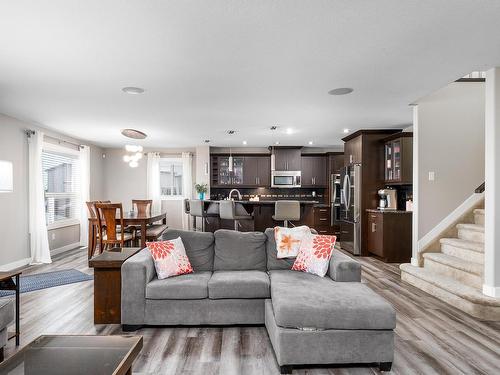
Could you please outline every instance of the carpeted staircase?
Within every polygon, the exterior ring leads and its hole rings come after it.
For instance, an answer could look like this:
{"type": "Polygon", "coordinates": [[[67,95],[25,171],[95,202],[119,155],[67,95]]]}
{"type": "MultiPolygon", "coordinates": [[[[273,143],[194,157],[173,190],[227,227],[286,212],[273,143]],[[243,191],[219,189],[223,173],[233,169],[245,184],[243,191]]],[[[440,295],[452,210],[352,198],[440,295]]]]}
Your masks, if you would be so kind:
{"type": "Polygon", "coordinates": [[[463,223],[457,224],[455,229],[456,237],[452,238],[440,238],[439,243],[440,249],[435,252],[424,252],[423,257],[423,267],[418,267],[407,264],[401,264],[401,276],[403,280],[452,305],[480,319],[500,321],[500,299],[492,298],[483,295],[482,290],[484,266],[484,209],[473,209],[473,223],[463,223]]]}

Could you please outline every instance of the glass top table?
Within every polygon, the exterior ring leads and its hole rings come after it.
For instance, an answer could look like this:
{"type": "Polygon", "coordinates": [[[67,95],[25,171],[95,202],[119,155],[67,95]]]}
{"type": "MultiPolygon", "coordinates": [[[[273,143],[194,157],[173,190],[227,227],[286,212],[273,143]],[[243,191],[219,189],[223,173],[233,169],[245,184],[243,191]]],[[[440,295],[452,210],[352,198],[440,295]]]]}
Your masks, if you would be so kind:
{"type": "Polygon", "coordinates": [[[13,375],[85,375],[89,374],[102,375],[114,375],[131,374],[132,363],[142,348],[143,341],[142,336],[116,336],[70,335],[45,335],[39,337],[15,354],[0,364],[0,375],[8,374],[13,375]]]}

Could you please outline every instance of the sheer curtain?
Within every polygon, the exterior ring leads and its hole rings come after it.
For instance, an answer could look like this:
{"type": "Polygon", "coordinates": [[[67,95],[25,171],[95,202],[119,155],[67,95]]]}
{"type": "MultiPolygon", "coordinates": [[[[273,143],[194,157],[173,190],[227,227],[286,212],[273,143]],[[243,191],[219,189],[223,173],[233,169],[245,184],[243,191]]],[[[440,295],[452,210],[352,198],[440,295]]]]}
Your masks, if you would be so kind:
{"type": "Polygon", "coordinates": [[[90,150],[89,146],[81,146],[80,151],[79,157],[80,169],[80,190],[81,188],[80,197],[80,246],[87,246],[88,238],[88,214],[87,209],[86,202],[90,200],[90,150]]]}
{"type": "Polygon", "coordinates": [[[160,176],[160,153],[147,153],[147,199],[152,199],[152,211],[156,212],[161,210],[161,199],[160,176]]]}
{"type": "Polygon", "coordinates": [[[44,133],[37,131],[28,137],[29,162],[29,228],[30,240],[31,264],[46,263],[51,263],[51,259],[49,247],[46,221],[44,188],[42,164],[42,156],[44,133]]]}
{"type": "MultiPolygon", "coordinates": [[[[193,192],[192,171],[192,164],[193,158],[191,153],[187,152],[182,152],[183,175],[182,179],[183,189],[182,188],[184,199],[192,199],[193,192]]],[[[184,202],[182,199],[181,203],[182,205],[181,209],[182,215],[182,226],[184,230],[189,230],[190,222],[190,216],[184,213],[184,202]]]]}

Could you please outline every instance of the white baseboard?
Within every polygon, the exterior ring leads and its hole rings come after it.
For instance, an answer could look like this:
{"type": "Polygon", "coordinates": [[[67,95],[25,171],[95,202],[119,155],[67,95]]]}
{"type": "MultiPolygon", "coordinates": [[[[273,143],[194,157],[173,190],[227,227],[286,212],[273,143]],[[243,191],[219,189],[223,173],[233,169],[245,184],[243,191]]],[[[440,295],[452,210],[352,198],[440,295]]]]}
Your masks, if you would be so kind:
{"type": "Polygon", "coordinates": [[[77,243],[69,244],[67,245],[56,249],[50,250],[51,257],[52,256],[57,255],[64,252],[75,249],[81,247],[80,242],[75,242],[77,243]]]}
{"type": "Polygon", "coordinates": [[[418,241],[418,252],[420,252],[428,246],[433,242],[440,237],[440,235],[458,220],[465,214],[484,199],[484,192],[479,194],[473,194],[439,223],[430,231],[425,235],[418,241]]]}
{"type": "Polygon", "coordinates": [[[26,258],[13,262],[0,266],[0,271],[3,272],[8,271],[22,267],[29,264],[31,260],[31,258],[26,258]]]}
{"type": "Polygon", "coordinates": [[[483,294],[494,298],[500,298],[500,287],[488,286],[490,285],[483,284],[483,294]]]}

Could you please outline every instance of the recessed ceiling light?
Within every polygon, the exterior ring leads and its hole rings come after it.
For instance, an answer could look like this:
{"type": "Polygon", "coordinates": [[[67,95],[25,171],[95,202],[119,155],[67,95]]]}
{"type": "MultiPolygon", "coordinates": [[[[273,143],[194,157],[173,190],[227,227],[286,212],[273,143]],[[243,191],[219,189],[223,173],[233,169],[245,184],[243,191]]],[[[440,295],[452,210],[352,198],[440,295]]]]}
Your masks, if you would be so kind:
{"type": "Polygon", "coordinates": [[[287,128],[286,130],[286,134],[288,134],[289,135],[293,133],[293,129],[291,128],[287,128]]]}
{"type": "Polygon", "coordinates": [[[237,132],[234,130],[227,130],[227,134],[232,135],[233,135],[237,132]]]}
{"type": "Polygon", "coordinates": [[[279,127],[277,126],[271,126],[270,129],[271,130],[273,131],[277,129],[279,127]]]}
{"type": "Polygon", "coordinates": [[[343,128],[343,133],[347,134],[348,132],[349,134],[350,130],[346,128],[344,130],[343,128]]]}
{"type": "Polygon", "coordinates": [[[128,94],[135,95],[144,93],[145,90],[143,88],[135,87],[125,87],[121,89],[123,90],[122,91],[128,94]]]}
{"type": "Polygon", "coordinates": [[[309,141],[308,144],[311,145],[313,144],[313,141],[309,141]]]}
{"type": "Polygon", "coordinates": [[[243,143],[243,145],[247,145],[247,141],[245,140],[241,143],[243,143]]]}
{"type": "Polygon", "coordinates": [[[210,143],[210,140],[209,139],[205,139],[204,142],[205,143],[210,143]]]}
{"type": "Polygon", "coordinates": [[[126,137],[134,139],[144,139],[148,136],[145,133],[135,129],[123,129],[120,133],[126,137]]]}
{"type": "Polygon", "coordinates": [[[328,92],[328,94],[333,95],[344,95],[349,94],[353,92],[353,90],[352,88],[348,88],[344,87],[345,88],[339,88],[333,89],[328,92]]]}
{"type": "Polygon", "coordinates": [[[279,145],[280,143],[281,142],[277,141],[276,140],[275,145],[279,145]]]}

